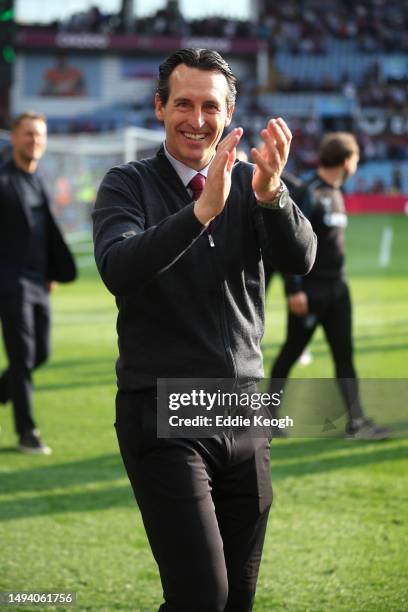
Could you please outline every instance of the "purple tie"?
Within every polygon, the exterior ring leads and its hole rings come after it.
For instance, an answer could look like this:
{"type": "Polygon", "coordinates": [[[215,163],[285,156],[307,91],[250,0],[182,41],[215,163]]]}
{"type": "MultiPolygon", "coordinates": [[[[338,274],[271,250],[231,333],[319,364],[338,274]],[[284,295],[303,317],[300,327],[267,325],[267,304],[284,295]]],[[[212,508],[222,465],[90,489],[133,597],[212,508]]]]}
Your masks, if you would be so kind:
{"type": "Polygon", "coordinates": [[[198,200],[202,193],[205,185],[206,177],[199,173],[197,173],[189,183],[188,186],[192,191],[193,193],[193,198],[196,202],[198,200]]]}

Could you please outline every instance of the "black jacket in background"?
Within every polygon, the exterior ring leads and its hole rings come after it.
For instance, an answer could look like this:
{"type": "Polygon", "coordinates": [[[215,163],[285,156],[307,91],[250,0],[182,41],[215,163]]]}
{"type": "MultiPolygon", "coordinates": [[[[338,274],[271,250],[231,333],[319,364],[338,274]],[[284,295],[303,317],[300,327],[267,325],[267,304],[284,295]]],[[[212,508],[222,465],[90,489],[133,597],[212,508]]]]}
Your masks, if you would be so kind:
{"type": "Polygon", "coordinates": [[[109,290],[115,295],[119,312],[117,325],[120,355],[117,365],[118,386],[121,391],[131,391],[155,387],[157,378],[217,377],[259,379],[263,376],[262,357],[260,346],[264,323],[264,285],[262,256],[269,258],[275,267],[287,273],[307,273],[314,262],[316,243],[310,224],[293,203],[280,210],[267,210],[256,203],[251,186],[253,165],[237,161],[233,170],[231,191],[223,212],[213,220],[211,232],[215,246],[211,246],[205,229],[193,214],[194,203],[161,148],[155,157],[113,168],[106,175],[100,187],[93,216],[94,224],[95,257],[100,274],[109,290]]]}
{"type": "Polygon", "coordinates": [[[342,191],[325,182],[319,175],[316,174],[306,182],[298,193],[298,201],[302,211],[309,220],[317,237],[317,248],[316,259],[312,269],[305,280],[299,276],[284,275],[285,291],[287,295],[303,290],[304,283],[336,281],[344,277],[344,231],[347,224],[347,219],[342,191]]]}
{"type": "MultiPolygon", "coordinates": [[[[32,220],[30,208],[25,204],[23,196],[20,192],[17,175],[18,171],[13,160],[10,160],[0,168],[0,297],[12,294],[17,288],[28,261],[32,231],[32,220]]],[[[46,203],[48,216],[47,281],[69,282],[76,278],[76,268],[74,260],[51,213],[48,196],[44,187],[44,199],[46,203]]]]}
{"type": "MultiPolygon", "coordinates": [[[[20,192],[18,180],[16,176],[18,171],[14,161],[10,160],[0,167],[0,296],[6,296],[12,294],[16,289],[26,267],[30,251],[30,243],[32,232],[32,221],[30,208],[25,204],[23,196],[20,192]]],[[[48,217],[47,280],[65,283],[76,279],[76,268],[74,260],[64,240],[50,209],[49,197],[44,187],[44,199],[46,203],[48,217]]]]}

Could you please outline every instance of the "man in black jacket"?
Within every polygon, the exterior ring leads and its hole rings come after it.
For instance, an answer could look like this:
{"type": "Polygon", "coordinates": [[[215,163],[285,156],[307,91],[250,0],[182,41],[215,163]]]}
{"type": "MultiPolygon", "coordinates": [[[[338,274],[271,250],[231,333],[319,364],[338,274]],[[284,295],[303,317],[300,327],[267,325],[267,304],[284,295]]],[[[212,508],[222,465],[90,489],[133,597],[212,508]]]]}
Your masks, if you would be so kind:
{"type": "MultiPolygon", "coordinates": [[[[347,224],[347,219],[341,187],[348,177],[355,173],[359,159],[359,148],[355,137],[350,133],[336,132],[325,135],[321,143],[317,173],[303,186],[303,195],[299,194],[299,203],[309,219],[318,238],[316,261],[310,274],[306,278],[288,275],[284,277],[288,306],[287,337],[272,367],[270,393],[282,387],[281,380],[287,377],[292,367],[311,339],[318,325],[322,325],[334,360],[339,387],[344,399],[348,417],[346,435],[351,438],[380,439],[388,437],[390,429],[378,426],[364,415],[359,395],[355,369],[353,360],[352,325],[352,312],[349,288],[344,273],[344,230],[347,224]]],[[[276,435],[283,435],[283,430],[275,429],[276,435]]]]}
{"type": "Polygon", "coordinates": [[[48,454],[52,451],[42,440],[33,418],[31,371],[47,360],[49,353],[50,310],[48,292],[52,281],[68,282],[75,278],[76,272],[74,261],[50,211],[49,200],[43,182],[37,173],[37,165],[46,148],[47,130],[45,116],[34,113],[24,113],[16,118],[12,127],[12,159],[0,167],[0,313],[4,343],[9,363],[7,369],[0,375],[0,402],[4,403],[11,399],[13,406],[15,427],[19,440],[19,449],[23,452],[34,454],[48,454]]]}
{"type": "Polygon", "coordinates": [[[158,378],[219,378],[259,380],[263,375],[260,343],[263,331],[264,289],[263,256],[281,271],[307,273],[314,260],[315,238],[309,224],[289,196],[279,179],[289,152],[291,134],[283,119],[270,120],[261,134],[263,146],[252,150],[255,165],[236,161],[236,148],[244,130],[234,129],[220,142],[224,129],[230,124],[235,104],[235,78],[224,59],[215,51],[188,49],[173,54],[161,65],[155,103],[156,116],[165,124],[166,141],[155,157],[114,168],[107,173],[99,189],[94,215],[95,256],[102,279],[116,298],[118,309],[119,358],[117,364],[118,392],[116,406],[116,427],[122,457],[139,506],[152,550],[160,570],[165,602],[159,610],[183,612],[249,612],[252,607],[272,492],[271,488],[268,439],[221,435],[208,439],[159,439],[156,432],[156,384],[158,378]]]}

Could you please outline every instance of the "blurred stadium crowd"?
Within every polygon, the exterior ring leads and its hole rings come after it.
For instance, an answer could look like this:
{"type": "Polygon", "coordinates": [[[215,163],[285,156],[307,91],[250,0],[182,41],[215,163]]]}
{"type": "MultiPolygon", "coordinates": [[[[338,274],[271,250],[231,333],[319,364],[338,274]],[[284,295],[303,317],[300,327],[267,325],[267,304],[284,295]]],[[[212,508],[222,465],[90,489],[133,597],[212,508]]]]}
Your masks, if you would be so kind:
{"type": "MultiPolygon", "coordinates": [[[[29,24],[39,31],[52,31],[59,35],[93,35],[149,37],[160,39],[237,41],[257,43],[267,56],[267,82],[260,83],[255,60],[252,56],[253,69],[241,78],[235,125],[244,125],[246,139],[243,146],[248,150],[255,144],[266,116],[285,116],[294,134],[290,170],[302,175],[316,166],[318,144],[324,132],[332,130],[350,130],[356,134],[363,155],[359,175],[349,184],[352,192],[399,193],[408,191],[408,58],[408,0],[335,0],[322,4],[321,0],[289,0],[279,3],[269,0],[259,0],[256,19],[245,21],[216,16],[189,20],[180,12],[178,1],[170,0],[149,17],[125,19],[123,10],[113,14],[105,12],[101,3],[50,24],[29,24]]],[[[149,93],[136,99],[121,100],[84,115],[79,114],[65,122],[50,120],[50,131],[71,133],[82,132],[102,132],[132,125],[153,129],[160,128],[151,109],[154,81],[152,77],[149,93]]],[[[229,56],[233,69],[236,56],[241,61],[243,56],[238,52],[229,56]]],[[[150,48],[143,56],[154,62],[154,51],[150,48]]]]}
{"type": "MultiPolygon", "coordinates": [[[[179,9],[177,3],[170,3],[151,16],[143,18],[135,18],[131,28],[133,32],[143,34],[182,35],[201,35],[223,37],[245,37],[260,38],[268,41],[271,49],[287,50],[293,53],[325,53],[329,48],[331,38],[352,41],[357,50],[372,53],[380,51],[388,53],[408,51],[408,17],[406,2],[399,0],[332,0],[323,13],[321,0],[288,0],[283,3],[277,3],[272,0],[266,0],[263,4],[259,19],[254,22],[214,17],[197,20],[187,20],[179,9]]],[[[124,32],[127,28],[120,13],[116,14],[106,13],[97,6],[93,6],[88,10],[77,13],[62,21],[56,21],[52,25],[61,31],[80,32],[124,32]]]]}

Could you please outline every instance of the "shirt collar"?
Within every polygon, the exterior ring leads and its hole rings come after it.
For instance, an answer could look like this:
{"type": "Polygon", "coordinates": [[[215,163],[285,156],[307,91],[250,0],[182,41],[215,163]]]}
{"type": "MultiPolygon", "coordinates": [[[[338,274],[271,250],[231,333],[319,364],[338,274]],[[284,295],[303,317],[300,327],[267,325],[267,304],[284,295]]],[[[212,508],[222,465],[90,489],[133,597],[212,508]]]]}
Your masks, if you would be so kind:
{"type": "Polygon", "coordinates": [[[186,188],[190,182],[198,172],[207,178],[208,171],[210,164],[206,166],[198,171],[186,165],[175,158],[168,152],[165,141],[164,144],[164,151],[167,158],[183,183],[186,188]]]}

